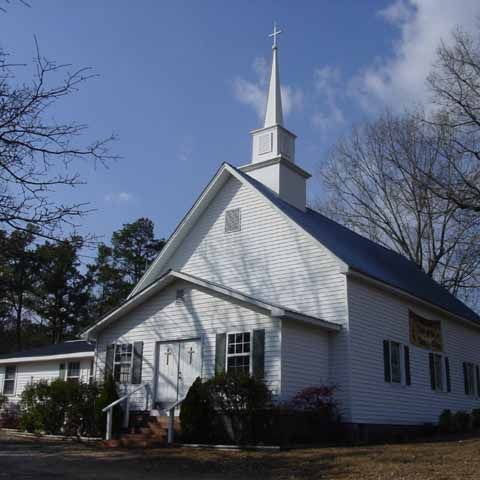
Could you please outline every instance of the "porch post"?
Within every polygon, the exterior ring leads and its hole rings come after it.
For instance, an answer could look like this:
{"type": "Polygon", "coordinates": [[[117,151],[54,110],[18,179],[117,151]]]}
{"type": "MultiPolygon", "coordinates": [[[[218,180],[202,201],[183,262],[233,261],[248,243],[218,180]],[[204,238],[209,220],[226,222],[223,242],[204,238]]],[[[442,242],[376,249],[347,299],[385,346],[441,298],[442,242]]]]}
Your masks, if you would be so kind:
{"type": "Polygon", "coordinates": [[[172,444],[174,439],[174,416],[175,408],[171,408],[169,411],[168,426],[168,431],[167,442],[168,444],[172,444]]]}

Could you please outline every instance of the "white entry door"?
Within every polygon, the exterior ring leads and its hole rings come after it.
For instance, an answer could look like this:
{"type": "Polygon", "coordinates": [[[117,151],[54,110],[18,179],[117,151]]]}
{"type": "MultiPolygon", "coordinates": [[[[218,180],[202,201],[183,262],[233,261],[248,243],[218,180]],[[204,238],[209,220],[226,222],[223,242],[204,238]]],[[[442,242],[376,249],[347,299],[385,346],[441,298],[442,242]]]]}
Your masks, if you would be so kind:
{"type": "Polygon", "coordinates": [[[159,349],[158,362],[157,401],[161,406],[168,406],[186,395],[191,385],[197,377],[201,375],[201,344],[200,340],[189,340],[169,343],[160,343],[159,349]]]}

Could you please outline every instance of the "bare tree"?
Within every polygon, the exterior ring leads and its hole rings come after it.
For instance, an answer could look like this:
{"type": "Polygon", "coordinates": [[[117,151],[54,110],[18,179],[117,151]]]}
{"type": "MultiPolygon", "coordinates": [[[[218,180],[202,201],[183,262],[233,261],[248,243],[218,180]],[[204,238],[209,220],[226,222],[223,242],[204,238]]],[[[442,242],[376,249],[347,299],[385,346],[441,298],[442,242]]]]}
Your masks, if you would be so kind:
{"type": "Polygon", "coordinates": [[[441,130],[427,128],[419,115],[408,115],[397,117],[387,113],[374,122],[367,122],[353,130],[351,135],[337,144],[320,171],[324,194],[318,204],[326,214],[376,242],[394,250],[411,260],[450,291],[475,304],[475,292],[480,280],[480,219],[470,211],[464,211],[450,198],[440,198],[425,186],[430,176],[437,176],[443,164],[438,146],[446,144],[441,130]]]}
{"type": "Polygon", "coordinates": [[[80,176],[72,171],[72,162],[81,158],[102,162],[112,158],[107,149],[112,137],[84,145],[81,138],[86,132],[86,125],[72,122],[63,123],[53,120],[52,111],[59,101],[72,94],[85,82],[93,76],[87,68],[69,71],[69,65],[59,65],[42,57],[37,47],[34,62],[35,73],[30,83],[19,83],[15,75],[22,66],[9,63],[6,54],[0,54],[0,226],[26,231],[28,225],[34,225],[40,236],[55,238],[62,226],[73,225],[76,218],[86,213],[86,204],[60,203],[54,200],[55,193],[63,187],[73,187],[81,183],[80,176]]]}
{"type": "Polygon", "coordinates": [[[445,140],[443,144],[438,145],[439,160],[443,163],[443,168],[428,177],[430,181],[429,187],[440,197],[450,200],[463,209],[480,212],[480,35],[475,37],[458,29],[453,34],[454,40],[452,46],[442,43],[437,52],[437,60],[428,78],[428,82],[432,95],[432,100],[435,107],[433,113],[424,121],[433,129],[440,129],[445,140]]]}

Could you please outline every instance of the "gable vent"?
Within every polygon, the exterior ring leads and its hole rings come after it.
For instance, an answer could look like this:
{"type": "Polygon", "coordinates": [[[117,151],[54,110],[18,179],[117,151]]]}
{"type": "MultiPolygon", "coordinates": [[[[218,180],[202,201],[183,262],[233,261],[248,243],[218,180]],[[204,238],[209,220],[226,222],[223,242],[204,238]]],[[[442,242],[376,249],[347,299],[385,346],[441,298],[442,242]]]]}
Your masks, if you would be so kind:
{"type": "Polygon", "coordinates": [[[237,232],[241,230],[241,211],[240,207],[235,209],[230,209],[226,211],[225,218],[225,233],[237,232]]]}
{"type": "Polygon", "coordinates": [[[185,290],[183,289],[177,289],[176,292],[176,304],[184,304],[185,302],[185,290]]]}

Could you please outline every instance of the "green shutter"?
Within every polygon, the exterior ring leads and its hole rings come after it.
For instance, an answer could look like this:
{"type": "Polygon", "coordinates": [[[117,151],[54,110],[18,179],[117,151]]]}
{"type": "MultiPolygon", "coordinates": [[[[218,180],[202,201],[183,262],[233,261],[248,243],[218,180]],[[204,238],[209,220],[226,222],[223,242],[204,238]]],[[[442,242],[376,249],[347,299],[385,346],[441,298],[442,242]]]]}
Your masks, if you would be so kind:
{"type": "Polygon", "coordinates": [[[466,395],[469,395],[470,392],[469,391],[468,379],[467,366],[466,362],[463,362],[463,366],[464,384],[464,390],[466,395]]]}
{"type": "Polygon", "coordinates": [[[105,378],[106,380],[109,376],[113,376],[114,356],[115,345],[113,344],[112,344],[107,346],[106,352],[105,367],[105,378]]]}
{"type": "Polygon", "coordinates": [[[445,366],[446,378],[447,388],[447,392],[451,392],[451,385],[450,372],[449,361],[448,357],[445,357],[445,366]]]}
{"type": "Polygon", "coordinates": [[[429,361],[430,377],[431,389],[434,390],[435,390],[435,375],[434,358],[433,353],[429,353],[429,361]]]}
{"type": "Polygon", "coordinates": [[[383,346],[384,368],[384,376],[385,382],[391,383],[391,375],[390,354],[390,345],[389,341],[385,340],[383,342],[383,346]]]}
{"type": "Polygon", "coordinates": [[[59,367],[59,379],[66,381],[66,372],[65,363],[61,363],[59,367]]]}
{"type": "Polygon", "coordinates": [[[135,385],[141,384],[142,378],[143,349],[143,342],[135,342],[133,346],[133,355],[132,374],[131,383],[135,385]]]}
{"type": "Polygon", "coordinates": [[[216,336],[216,345],[215,368],[215,376],[225,372],[226,368],[225,364],[226,358],[226,333],[218,333],[216,336]]]}
{"type": "Polygon", "coordinates": [[[411,380],[410,361],[409,346],[404,346],[404,353],[405,373],[405,381],[406,385],[411,385],[411,380]]]}
{"type": "Polygon", "coordinates": [[[259,330],[253,330],[253,347],[252,358],[253,362],[252,369],[253,376],[260,379],[264,379],[265,349],[265,329],[259,330]]]}
{"type": "Polygon", "coordinates": [[[477,392],[477,396],[480,397],[480,369],[478,365],[475,366],[476,376],[476,382],[477,392]]]}

